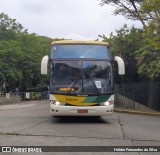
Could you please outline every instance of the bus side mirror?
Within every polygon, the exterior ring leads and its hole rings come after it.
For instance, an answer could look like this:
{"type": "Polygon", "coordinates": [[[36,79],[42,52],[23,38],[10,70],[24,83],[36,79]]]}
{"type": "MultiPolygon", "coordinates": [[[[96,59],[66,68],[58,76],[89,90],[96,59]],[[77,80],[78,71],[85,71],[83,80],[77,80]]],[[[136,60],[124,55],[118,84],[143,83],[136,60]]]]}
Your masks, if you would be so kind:
{"type": "Polygon", "coordinates": [[[122,58],[118,56],[115,56],[114,59],[117,63],[118,65],[118,74],[121,75],[125,75],[125,67],[124,62],[122,58]]]}
{"type": "Polygon", "coordinates": [[[48,55],[47,55],[43,57],[41,63],[41,73],[42,75],[46,75],[47,73],[47,67],[48,69],[47,65],[48,67],[48,62],[49,58],[48,55]]]}

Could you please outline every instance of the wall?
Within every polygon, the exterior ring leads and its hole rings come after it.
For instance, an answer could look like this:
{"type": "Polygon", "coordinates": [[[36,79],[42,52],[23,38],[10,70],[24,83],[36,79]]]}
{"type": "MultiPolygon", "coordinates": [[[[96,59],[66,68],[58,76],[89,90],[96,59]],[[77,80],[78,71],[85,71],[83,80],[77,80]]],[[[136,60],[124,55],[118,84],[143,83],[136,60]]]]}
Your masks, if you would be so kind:
{"type": "Polygon", "coordinates": [[[6,95],[0,95],[0,105],[10,104],[14,104],[20,102],[21,100],[20,96],[18,95],[10,95],[10,98],[6,98],[6,95]]]}
{"type": "Polygon", "coordinates": [[[115,96],[115,107],[120,108],[126,109],[130,109],[142,111],[147,112],[154,112],[156,111],[142,104],[130,99],[126,97],[116,93],[115,96]]]}

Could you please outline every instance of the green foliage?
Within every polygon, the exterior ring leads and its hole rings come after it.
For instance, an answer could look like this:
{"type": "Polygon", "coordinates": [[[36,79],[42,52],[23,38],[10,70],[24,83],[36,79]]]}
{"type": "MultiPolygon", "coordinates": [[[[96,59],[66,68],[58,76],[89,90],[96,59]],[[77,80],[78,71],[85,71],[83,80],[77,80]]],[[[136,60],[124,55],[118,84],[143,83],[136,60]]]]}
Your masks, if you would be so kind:
{"type": "Polygon", "coordinates": [[[160,1],[158,0],[153,0],[150,4],[148,0],[144,0],[144,3],[142,7],[142,11],[143,11],[150,15],[151,18],[152,16],[151,20],[148,20],[148,24],[147,25],[144,29],[143,34],[143,45],[139,50],[137,53],[137,54],[140,58],[138,72],[141,74],[146,75],[152,79],[153,79],[160,76],[160,42],[159,44],[160,40],[160,1]]]}
{"type": "Polygon", "coordinates": [[[154,23],[151,22],[149,26],[145,28],[145,30],[143,34],[143,43],[141,47],[137,52],[137,56],[139,57],[139,65],[138,72],[143,75],[146,75],[151,78],[158,77],[160,76],[160,43],[159,45],[160,39],[160,26],[157,26],[155,27],[154,23]]]}
{"type": "Polygon", "coordinates": [[[6,14],[2,12],[1,14],[0,12],[0,40],[6,40],[15,39],[15,38],[18,33],[27,33],[27,29],[24,30],[23,26],[19,23],[15,21],[17,20],[15,19],[8,18],[10,17],[6,14]]]}
{"type": "Polygon", "coordinates": [[[101,4],[102,6],[108,4],[106,5],[111,5],[115,7],[115,9],[114,14],[117,15],[122,15],[128,19],[137,20],[138,20],[143,24],[141,25],[145,26],[145,21],[149,18],[151,17],[148,14],[141,11],[141,8],[144,2],[144,0],[101,0],[100,6],[101,4]]]}
{"type": "Polygon", "coordinates": [[[110,45],[110,49],[113,55],[117,55],[123,58],[125,62],[126,70],[125,81],[132,81],[136,80],[136,76],[137,60],[137,52],[141,46],[142,44],[142,31],[143,30],[132,27],[133,28],[128,28],[127,25],[124,25],[120,30],[116,30],[116,34],[114,36],[112,32],[110,35],[111,36],[107,38],[105,35],[99,35],[103,40],[104,41],[109,43],[110,45]]]}
{"type": "Polygon", "coordinates": [[[128,19],[137,20],[141,22],[143,26],[143,30],[132,29],[128,34],[128,30],[125,27],[117,31],[117,36],[113,36],[107,39],[105,38],[108,42],[110,42],[113,52],[117,53],[123,57],[134,56],[137,61],[138,61],[136,65],[137,70],[140,75],[144,75],[152,79],[156,77],[160,77],[160,42],[160,1],[158,0],[151,0],[153,1],[147,0],[101,0],[101,5],[106,5],[104,4],[116,6],[115,7],[115,15],[122,15],[128,19]]]}
{"type": "Polygon", "coordinates": [[[47,86],[48,78],[40,75],[40,65],[42,57],[49,54],[50,46],[52,39],[47,37],[42,36],[38,36],[35,34],[29,34],[26,29],[25,31],[21,24],[17,23],[15,19],[12,19],[8,17],[9,16],[1,12],[0,17],[0,90],[5,91],[10,91],[16,88],[17,87],[22,91],[24,91],[32,89],[41,90],[45,87],[47,86]]]}
{"type": "Polygon", "coordinates": [[[116,30],[116,34],[114,36],[113,33],[111,33],[109,38],[108,38],[104,35],[99,35],[103,40],[109,43],[111,47],[111,51],[114,55],[118,55],[122,57],[135,57],[136,51],[141,47],[142,39],[142,31],[143,30],[132,27],[133,28],[128,28],[127,25],[124,25],[120,30],[116,30]]]}

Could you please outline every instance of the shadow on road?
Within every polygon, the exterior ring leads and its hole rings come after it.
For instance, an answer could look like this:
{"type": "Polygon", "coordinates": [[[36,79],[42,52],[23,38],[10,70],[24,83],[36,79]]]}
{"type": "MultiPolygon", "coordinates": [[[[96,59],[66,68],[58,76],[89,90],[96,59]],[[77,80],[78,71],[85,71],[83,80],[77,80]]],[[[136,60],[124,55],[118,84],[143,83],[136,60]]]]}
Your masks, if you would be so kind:
{"type": "Polygon", "coordinates": [[[101,123],[109,124],[111,123],[107,121],[100,117],[86,116],[81,117],[79,116],[74,117],[74,116],[64,116],[59,117],[53,117],[52,120],[53,123],[79,123],[77,124],[81,123],[85,124],[84,123],[90,124],[89,123],[91,124],[96,123],[96,124],[98,123],[102,124],[101,123]]]}

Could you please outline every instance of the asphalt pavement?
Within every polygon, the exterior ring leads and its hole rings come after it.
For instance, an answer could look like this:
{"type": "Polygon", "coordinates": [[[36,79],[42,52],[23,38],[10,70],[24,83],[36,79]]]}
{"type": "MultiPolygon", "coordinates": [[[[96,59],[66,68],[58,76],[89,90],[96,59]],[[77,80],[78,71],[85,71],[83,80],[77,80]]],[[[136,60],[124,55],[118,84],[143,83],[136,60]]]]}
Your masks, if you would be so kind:
{"type": "MultiPolygon", "coordinates": [[[[160,146],[160,116],[153,116],[133,114],[123,113],[114,112],[112,116],[105,116],[100,118],[88,117],[72,117],[54,118],[50,115],[49,110],[49,103],[46,101],[36,101],[32,102],[28,102],[11,105],[6,105],[0,106],[0,145],[3,146],[160,146]]],[[[160,153],[144,152],[107,152],[102,153],[98,152],[74,152],[73,154],[86,154],[84,155],[93,154],[129,154],[133,155],[156,154],[160,153]]],[[[70,152],[54,152],[52,153],[44,153],[47,154],[71,154],[70,152]]],[[[2,153],[6,155],[11,153],[2,153]]],[[[16,152],[11,154],[17,154],[16,152]]]]}

